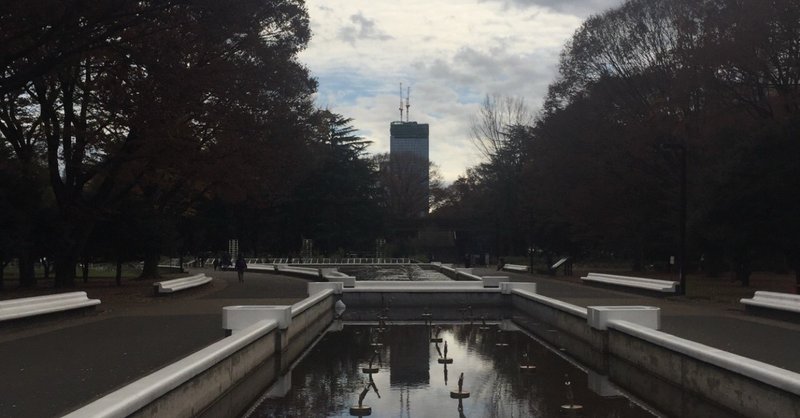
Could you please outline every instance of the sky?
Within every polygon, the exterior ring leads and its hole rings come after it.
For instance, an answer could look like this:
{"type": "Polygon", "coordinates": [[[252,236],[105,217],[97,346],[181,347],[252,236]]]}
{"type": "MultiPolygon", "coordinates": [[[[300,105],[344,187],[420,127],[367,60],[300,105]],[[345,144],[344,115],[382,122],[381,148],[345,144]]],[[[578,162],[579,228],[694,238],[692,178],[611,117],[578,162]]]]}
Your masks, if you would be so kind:
{"type": "Polygon", "coordinates": [[[451,182],[482,160],[470,139],[470,126],[484,97],[495,94],[523,98],[533,112],[538,111],[551,81],[556,78],[559,54],[565,43],[587,17],[621,4],[619,0],[306,0],[312,32],[311,42],[299,57],[319,83],[316,105],[351,118],[360,135],[373,142],[367,151],[371,153],[389,152],[389,123],[400,119],[400,98],[399,83],[403,83],[403,97],[410,86],[410,120],[430,124],[430,160],[437,164],[445,182],[451,182]]]}

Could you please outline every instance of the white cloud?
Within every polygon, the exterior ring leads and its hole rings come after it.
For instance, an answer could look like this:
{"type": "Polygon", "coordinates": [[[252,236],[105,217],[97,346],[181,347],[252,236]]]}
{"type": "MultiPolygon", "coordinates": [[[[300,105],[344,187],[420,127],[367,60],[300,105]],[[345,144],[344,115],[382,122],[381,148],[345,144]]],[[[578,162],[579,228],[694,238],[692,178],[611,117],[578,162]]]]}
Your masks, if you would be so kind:
{"type": "Polygon", "coordinates": [[[479,161],[469,139],[469,125],[484,95],[494,93],[524,97],[529,105],[538,108],[549,84],[555,76],[558,55],[564,43],[580,25],[583,16],[621,2],[616,0],[408,0],[401,2],[358,0],[307,0],[313,34],[312,42],[300,57],[320,81],[317,104],[352,118],[363,136],[373,141],[370,152],[388,152],[389,122],[399,118],[399,81],[411,86],[411,119],[430,124],[431,159],[439,165],[446,180],[451,181],[479,161]]]}

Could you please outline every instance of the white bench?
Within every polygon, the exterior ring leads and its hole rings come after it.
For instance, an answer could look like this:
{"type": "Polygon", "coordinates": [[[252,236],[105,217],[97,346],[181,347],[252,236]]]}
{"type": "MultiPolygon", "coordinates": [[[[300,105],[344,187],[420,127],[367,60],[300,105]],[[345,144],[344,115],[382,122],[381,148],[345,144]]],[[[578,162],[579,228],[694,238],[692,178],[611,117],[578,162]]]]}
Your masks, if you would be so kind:
{"type": "Polygon", "coordinates": [[[502,268],[504,270],[523,272],[528,272],[529,270],[528,266],[524,265],[508,264],[504,264],[502,268]]]}
{"type": "Polygon", "coordinates": [[[644,278],[597,273],[588,273],[588,275],[580,279],[585,283],[597,283],[611,285],[634,288],[663,293],[676,293],[679,282],[644,278]]]}
{"type": "Polygon", "coordinates": [[[747,306],[746,307],[751,307],[771,309],[785,311],[797,314],[800,314],[800,295],[784,293],[763,291],[755,291],[753,298],[743,298],[739,301],[747,306]]]}
{"type": "Polygon", "coordinates": [[[98,299],[88,299],[86,292],[81,291],[42,296],[12,299],[0,301],[0,321],[10,320],[27,317],[94,306],[102,302],[98,299]]]}
{"type": "Polygon", "coordinates": [[[196,275],[153,283],[155,292],[157,294],[171,293],[182,290],[203,285],[211,282],[213,278],[202,274],[198,274],[196,275]]]}

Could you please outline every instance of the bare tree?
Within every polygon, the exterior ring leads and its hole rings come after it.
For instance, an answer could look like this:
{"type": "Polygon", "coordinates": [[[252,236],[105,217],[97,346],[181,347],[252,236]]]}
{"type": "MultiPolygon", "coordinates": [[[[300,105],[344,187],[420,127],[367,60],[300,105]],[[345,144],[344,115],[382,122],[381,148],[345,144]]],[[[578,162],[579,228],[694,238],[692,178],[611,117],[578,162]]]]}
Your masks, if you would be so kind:
{"type": "Polygon", "coordinates": [[[427,162],[411,153],[402,153],[391,156],[387,153],[374,156],[375,165],[379,167],[381,183],[387,198],[387,203],[392,214],[399,218],[408,219],[423,216],[430,210],[439,207],[443,198],[443,181],[436,165],[432,162],[427,162]],[[428,169],[421,169],[425,164],[428,169]]]}
{"type": "Polygon", "coordinates": [[[531,126],[535,118],[522,97],[503,96],[495,94],[486,96],[477,115],[473,119],[471,125],[471,139],[473,144],[486,160],[491,160],[506,148],[509,137],[508,131],[515,126],[531,126]]]}

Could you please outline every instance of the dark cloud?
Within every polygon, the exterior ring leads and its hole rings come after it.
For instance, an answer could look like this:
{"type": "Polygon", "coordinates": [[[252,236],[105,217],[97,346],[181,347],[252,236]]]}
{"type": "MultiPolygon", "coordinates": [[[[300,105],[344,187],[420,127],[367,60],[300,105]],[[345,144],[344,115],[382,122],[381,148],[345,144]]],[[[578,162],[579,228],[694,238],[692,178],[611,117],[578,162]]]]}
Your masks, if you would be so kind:
{"type": "Polygon", "coordinates": [[[582,17],[586,17],[590,15],[601,13],[606,10],[621,5],[625,0],[479,0],[503,3],[506,7],[525,8],[533,6],[545,7],[558,12],[570,14],[582,17]]]}
{"type": "Polygon", "coordinates": [[[339,31],[338,38],[353,45],[359,40],[389,40],[393,37],[376,28],[375,21],[367,18],[360,12],[350,16],[350,21],[354,24],[352,25],[342,27],[339,31]]]}

